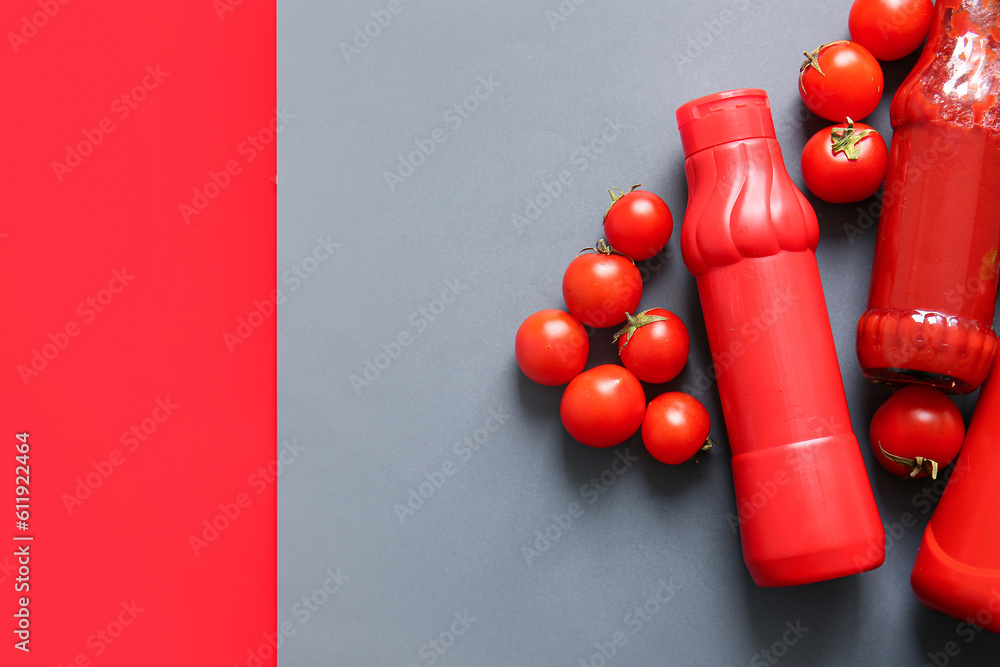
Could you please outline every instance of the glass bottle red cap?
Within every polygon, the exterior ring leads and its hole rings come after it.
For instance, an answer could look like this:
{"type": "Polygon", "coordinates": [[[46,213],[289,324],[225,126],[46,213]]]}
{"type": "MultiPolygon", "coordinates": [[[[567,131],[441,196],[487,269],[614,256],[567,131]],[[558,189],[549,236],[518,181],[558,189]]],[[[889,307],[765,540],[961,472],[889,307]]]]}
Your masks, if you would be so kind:
{"type": "Polygon", "coordinates": [[[728,142],[760,137],[775,138],[775,132],[767,93],[762,89],[745,88],[720,92],[695,99],[683,105],[675,112],[685,156],[689,156],[698,151],[728,142]]]}

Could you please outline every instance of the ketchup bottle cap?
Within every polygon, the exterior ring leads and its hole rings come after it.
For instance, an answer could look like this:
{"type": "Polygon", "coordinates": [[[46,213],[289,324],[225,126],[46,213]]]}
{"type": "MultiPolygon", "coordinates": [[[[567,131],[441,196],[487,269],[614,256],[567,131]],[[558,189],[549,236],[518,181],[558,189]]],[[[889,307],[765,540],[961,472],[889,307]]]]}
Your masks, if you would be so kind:
{"type": "Polygon", "coordinates": [[[767,93],[760,89],[745,88],[721,92],[695,99],[677,108],[676,117],[686,158],[698,151],[721,144],[746,139],[763,137],[776,138],[767,93]]]}

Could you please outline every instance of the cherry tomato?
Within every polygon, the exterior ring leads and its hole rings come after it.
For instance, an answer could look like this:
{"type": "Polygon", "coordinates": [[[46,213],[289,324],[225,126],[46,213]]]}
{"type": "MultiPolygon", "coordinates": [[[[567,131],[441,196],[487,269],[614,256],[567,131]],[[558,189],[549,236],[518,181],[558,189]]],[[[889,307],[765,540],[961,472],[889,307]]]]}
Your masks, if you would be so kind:
{"type": "Polygon", "coordinates": [[[663,383],[673,379],[680,373],[686,363],[690,345],[689,333],[680,318],[673,313],[662,308],[653,308],[634,315],[627,315],[628,324],[614,335],[613,342],[617,341],[619,355],[625,367],[633,373],[641,381],[651,383],[663,383]]]}
{"type": "Polygon", "coordinates": [[[965,433],[963,418],[953,401],[942,391],[928,386],[910,385],[898,390],[875,411],[870,428],[870,442],[876,457],[885,468],[897,476],[919,478],[929,475],[936,478],[938,469],[946,466],[956,458],[963,444],[965,433]]]}
{"type": "Polygon", "coordinates": [[[642,291],[642,280],[639,271],[631,259],[613,250],[602,239],[594,249],[597,253],[580,255],[571,262],[564,274],[562,286],[564,299],[571,314],[585,324],[596,327],[610,327],[625,321],[627,312],[634,312],[639,305],[642,291]]]}
{"type": "Polygon", "coordinates": [[[858,43],[842,40],[822,45],[811,53],[806,53],[807,60],[801,65],[799,77],[799,92],[806,106],[814,113],[828,120],[836,122],[848,117],[859,119],[866,117],[876,109],[881,98],[884,82],[882,70],[874,56],[858,43]]]}
{"type": "Polygon", "coordinates": [[[880,134],[868,125],[853,122],[849,117],[845,123],[826,128],[813,135],[804,147],[801,160],[802,175],[809,190],[822,200],[833,203],[844,203],[860,201],[874,194],[884,182],[888,158],[887,147],[880,134]]]}
{"type": "Polygon", "coordinates": [[[573,379],[564,391],[560,406],[560,415],[564,426],[573,438],[585,445],[602,448],[618,444],[626,440],[636,432],[642,423],[646,406],[644,392],[640,383],[630,371],[618,365],[606,364],[585,371],[573,379]]]}
{"type": "Polygon", "coordinates": [[[665,247],[672,233],[673,227],[672,215],[666,203],[658,196],[652,192],[635,190],[642,185],[635,185],[627,194],[619,188],[609,190],[613,201],[604,218],[604,227],[607,238],[612,247],[634,260],[644,260],[653,257],[665,247]]]}
{"type": "Polygon", "coordinates": [[[589,338],[582,324],[566,312],[554,309],[545,309],[530,315],[519,327],[515,340],[515,353],[518,365],[528,378],[540,384],[551,386],[558,386],[566,383],[583,371],[589,354],[589,338]]]}
{"type": "Polygon", "coordinates": [[[648,405],[642,424],[642,440],[650,454],[659,461],[669,464],[679,464],[688,460],[701,449],[708,449],[712,445],[709,436],[711,424],[710,416],[704,406],[694,397],[681,392],[667,392],[656,397],[648,405]]]}
{"type": "Polygon", "coordinates": [[[849,29],[852,39],[866,48],[879,60],[890,61],[902,58],[916,50],[923,42],[929,31],[933,9],[932,0],[855,0],[849,14],[849,29]]]}

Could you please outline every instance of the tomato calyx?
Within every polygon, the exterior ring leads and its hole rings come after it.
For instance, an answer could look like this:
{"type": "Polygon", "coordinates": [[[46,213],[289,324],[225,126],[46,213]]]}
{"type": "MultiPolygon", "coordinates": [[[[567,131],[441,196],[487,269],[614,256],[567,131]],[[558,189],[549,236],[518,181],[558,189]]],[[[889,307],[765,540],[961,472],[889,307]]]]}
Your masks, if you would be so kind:
{"type": "Polygon", "coordinates": [[[634,316],[626,312],[626,316],[627,324],[613,335],[612,343],[616,343],[622,334],[627,335],[620,351],[624,350],[628,345],[633,334],[640,328],[649,324],[660,321],[668,321],[668,318],[660,315],[649,315],[651,309],[641,312],[634,316]]]}
{"type": "Polygon", "coordinates": [[[912,478],[921,473],[924,472],[930,475],[932,479],[936,480],[939,466],[937,462],[931,459],[920,456],[913,458],[907,458],[891,454],[884,449],[879,442],[879,448],[885,457],[889,460],[910,469],[909,476],[912,478]]]}
{"type": "MultiPolygon", "coordinates": [[[[589,251],[593,251],[605,255],[619,255],[624,257],[628,257],[625,254],[611,247],[603,237],[596,243],[594,247],[588,247],[580,250],[578,254],[589,251]]],[[[634,260],[629,259],[634,265],[634,260]]]]}
{"type": "Polygon", "coordinates": [[[638,188],[642,187],[642,184],[638,184],[631,187],[627,193],[620,188],[616,187],[609,189],[609,194],[611,195],[612,203],[610,204],[603,217],[604,220],[616,202],[625,195],[634,191],[638,188]]]}
{"type": "Polygon", "coordinates": [[[704,452],[709,451],[713,445],[721,444],[719,442],[714,440],[710,435],[706,440],[704,444],[695,452],[694,459],[694,463],[700,463],[700,455],[704,452]]]}
{"type": "Polygon", "coordinates": [[[802,91],[806,92],[803,80],[804,73],[811,67],[817,71],[822,76],[826,76],[819,63],[819,56],[820,52],[829,47],[838,44],[848,43],[849,40],[839,40],[823,44],[810,52],[802,51],[806,58],[800,67],[799,82],[802,91]]]}
{"type": "Polygon", "coordinates": [[[843,152],[849,161],[857,161],[860,157],[860,150],[858,143],[864,138],[872,134],[878,134],[875,129],[856,130],[854,126],[854,121],[849,117],[847,117],[843,128],[837,128],[831,131],[831,137],[832,151],[833,155],[843,152]]]}

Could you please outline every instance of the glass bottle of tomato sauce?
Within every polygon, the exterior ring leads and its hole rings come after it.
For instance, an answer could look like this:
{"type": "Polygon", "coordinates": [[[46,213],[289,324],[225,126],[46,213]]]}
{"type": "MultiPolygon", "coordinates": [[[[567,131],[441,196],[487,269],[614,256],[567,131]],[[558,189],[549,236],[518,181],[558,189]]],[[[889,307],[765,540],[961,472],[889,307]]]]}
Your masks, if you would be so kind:
{"type": "Polygon", "coordinates": [[[762,89],[737,89],[699,98],[679,107],[676,116],[684,150],[689,197],[680,238],[685,265],[696,278],[731,450],[738,519],[744,559],[754,581],[760,586],[790,586],[850,575],[878,567],[884,560],[885,536],[857,440],[853,432],[816,257],[819,228],[815,212],[788,175],[775,134],[768,98],[762,89]]]}
{"type": "Polygon", "coordinates": [[[981,386],[989,370],[998,343],[992,326],[997,290],[998,245],[1000,237],[1000,0],[937,0],[928,41],[914,69],[898,90],[891,105],[891,120],[894,127],[867,307],[857,326],[857,354],[864,376],[873,381],[922,383],[966,394],[981,386]]]}

